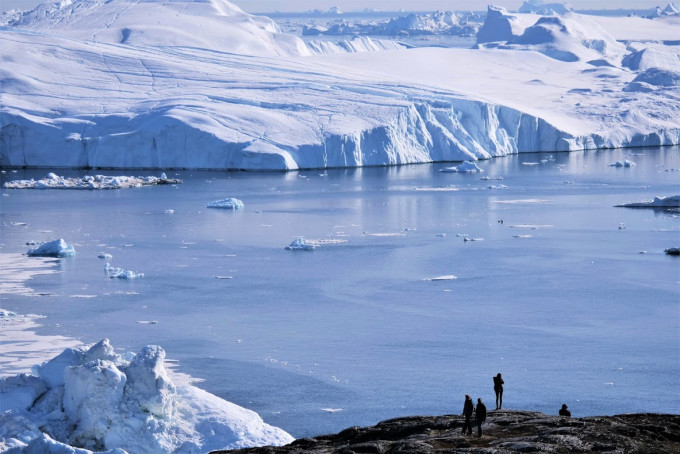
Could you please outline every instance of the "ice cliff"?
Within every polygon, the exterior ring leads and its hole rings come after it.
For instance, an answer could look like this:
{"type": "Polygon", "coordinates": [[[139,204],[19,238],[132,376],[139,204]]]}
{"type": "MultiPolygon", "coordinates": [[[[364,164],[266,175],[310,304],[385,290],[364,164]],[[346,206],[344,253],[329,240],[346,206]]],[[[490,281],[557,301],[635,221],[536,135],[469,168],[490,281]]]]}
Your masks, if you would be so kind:
{"type": "MultiPolygon", "coordinates": [[[[278,170],[473,160],[524,152],[675,144],[680,142],[680,97],[674,69],[665,64],[664,77],[651,76],[657,61],[672,61],[678,46],[665,46],[658,56],[659,42],[621,45],[627,24],[605,30],[590,18],[571,13],[562,16],[510,15],[500,8],[491,8],[480,36],[503,41],[493,49],[424,48],[315,55],[298,38],[281,34],[271,20],[248,15],[227,1],[172,2],[112,0],[107,2],[82,0],[47,6],[4,20],[8,26],[0,30],[2,101],[0,108],[0,166],[115,168],[168,168],[278,170]],[[148,14],[153,14],[161,26],[145,26],[148,14]]],[[[677,31],[675,22],[653,23],[657,34],[672,39],[677,31]]],[[[355,44],[370,51],[367,39],[355,44]]]]}

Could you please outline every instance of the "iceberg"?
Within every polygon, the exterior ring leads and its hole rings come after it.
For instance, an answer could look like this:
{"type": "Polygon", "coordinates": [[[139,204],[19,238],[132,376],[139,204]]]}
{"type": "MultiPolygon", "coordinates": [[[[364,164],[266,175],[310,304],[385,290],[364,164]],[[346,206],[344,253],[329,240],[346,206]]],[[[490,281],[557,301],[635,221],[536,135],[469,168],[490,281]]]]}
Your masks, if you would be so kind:
{"type": "Polygon", "coordinates": [[[286,250],[291,250],[295,251],[300,250],[310,251],[315,249],[319,246],[316,243],[302,239],[303,238],[298,238],[285,247],[286,250]]]}
{"type": "Polygon", "coordinates": [[[474,162],[470,161],[466,161],[461,164],[457,166],[443,168],[438,171],[442,172],[448,172],[471,173],[479,173],[484,171],[474,162]]]}
{"type": "Polygon", "coordinates": [[[256,413],[223,400],[191,385],[175,386],[164,367],[165,351],[159,346],[146,346],[136,354],[122,356],[116,353],[107,338],[88,348],[68,348],[56,357],[33,369],[33,373],[0,378],[1,426],[0,445],[9,448],[8,453],[28,452],[90,454],[95,451],[113,454],[198,453],[219,449],[233,449],[265,445],[282,445],[292,442],[293,438],[281,429],[266,424],[256,413]]]}
{"type": "Polygon", "coordinates": [[[105,274],[109,277],[113,279],[114,278],[130,280],[131,279],[143,278],[145,274],[141,273],[137,273],[131,270],[127,270],[122,268],[116,267],[112,267],[109,263],[105,263],[105,274]]]}
{"type": "Polygon", "coordinates": [[[204,205],[209,208],[215,208],[236,210],[244,208],[244,204],[241,200],[234,198],[227,198],[207,203],[209,204],[204,205]]]}
{"type": "Polygon", "coordinates": [[[59,239],[40,244],[37,248],[32,248],[27,251],[27,255],[33,257],[56,257],[60,258],[65,257],[71,257],[75,255],[75,250],[73,245],[68,244],[62,239],[59,239]]]}
{"type": "MultiPolygon", "coordinates": [[[[574,13],[545,17],[533,14],[508,14],[501,8],[490,7],[487,21],[477,35],[478,43],[501,40],[497,48],[480,44],[478,49],[424,47],[383,52],[326,53],[315,56],[300,38],[281,33],[270,19],[249,15],[225,0],[179,1],[79,0],[40,6],[32,11],[0,20],[3,98],[0,107],[0,167],[285,170],[339,168],[486,159],[516,153],[680,144],[678,85],[673,72],[655,73],[649,67],[643,74],[622,65],[623,58],[630,53],[620,41],[634,35],[658,41],[676,38],[678,28],[674,18],[606,20],[574,13]]],[[[368,40],[357,40],[356,47],[369,48],[368,40]]],[[[642,67],[655,64],[652,57],[642,67]]]]}
{"type": "Polygon", "coordinates": [[[636,163],[632,161],[628,160],[620,160],[609,164],[610,167],[624,167],[629,168],[637,165],[636,164],[636,163]]]}

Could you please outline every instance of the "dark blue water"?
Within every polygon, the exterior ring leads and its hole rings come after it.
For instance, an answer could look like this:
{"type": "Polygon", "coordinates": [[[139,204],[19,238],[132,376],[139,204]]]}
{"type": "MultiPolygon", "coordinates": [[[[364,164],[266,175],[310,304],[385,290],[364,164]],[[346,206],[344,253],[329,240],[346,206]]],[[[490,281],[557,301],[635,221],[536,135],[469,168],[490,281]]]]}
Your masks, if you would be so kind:
{"type": "MultiPolygon", "coordinates": [[[[28,285],[43,296],[0,295],[0,307],[11,311],[46,315],[40,333],[65,335],[90,343],[107,336],[117,348],[135,350],[150,343],[162,345],[181,371],[204,380],[200,386],[228,400],[257,411],[266,420],[300,438],[402,415],[460,413],[466,392],[493,405],[493,375],[502,371],[506,384],[504,407],[555,413],[565,401],[575,416],[637,412],[680,412],[680,260],[663,253],[665,247],[680,246],[680,218],[677,211],[618,208],[618,204],[680,194],[680,149],[674,147],[511,156],[478,163],[483,174],[442,173],[443,164],[319,172],[263,173],[176,172],[183,185],[107,191],[3,190],[0,199],[0,256],[27,252],[26,241],[62,238],[76,247],[77,256],[54,264],[55,273],[35,277],[28,285]],[[111,265],[146,274],[142,279],[127,281],[106,278],[100,252],[111,253],[111,265]],[[335,240],[311,252],[291,252],[283,248],[296,238],[335,240]],[[228,197],[241,198],[246,208],[236,212],[204,208],[205,203],[228,197]],[[607,165],[624,158],[637,163],[633,168],[617,168],[607,165]],[[458,279],[435,281],[427,279],[454,274],[458,279]]],[[[42,177],[48,170],[6,171],[0,180],[42,177]]],[[[148,175],[154,172],[131,171],[94,173],[148,175]]],[[[57,171],[61,176],[85,175],[85,171],[57,171]]]]}

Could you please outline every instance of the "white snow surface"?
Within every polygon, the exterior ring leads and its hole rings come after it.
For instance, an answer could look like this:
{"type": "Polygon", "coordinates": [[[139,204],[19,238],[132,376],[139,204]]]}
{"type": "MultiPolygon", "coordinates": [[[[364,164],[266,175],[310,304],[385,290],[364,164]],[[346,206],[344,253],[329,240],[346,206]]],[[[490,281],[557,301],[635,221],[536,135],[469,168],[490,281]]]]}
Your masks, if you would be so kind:
{"type": "Polygon", "coordinates": [[[40,244],[38,247],[29,249],[26,255],[33,257],[70,257],[75,255],[75,248],[71,245],[66,243],[64,239],[59,239],[40,244]]]}
{"type": "Polygon", "coordinates": [[[547,17],[531,14],[508,15],[502,8],[491,9],[477,40],[487,31],[504,43],[494,49],[426,48],[312,55],[298,38],[281,34],[269,19],[248,15],[227,1],[79,1],[41,6],[0,29],[2,101],[0,108],[0,166],[280,170],[474,160],[520,152],[561,151],[615,147],[667,145],[680,143],[680,92],[674,67],[665,63],[658,74],[655,61],[671,61],[679,46],[664,46],[668,58],[647,58],[637,69],[621,64],[626,56],[680,35],[674,15],[657,19],[627,18],[596,18],[573,13],[547,17]],[[645,42],[629,48],[618,41],[632,36],[645,42]],[[148,25],[148,17],[156,17],[163,26],[148,25]],[[646,21],[642,31],[630,27],[646,21]]]}
{"type": "Polygon", "coordinates": [[[159,346],[147,346],[135,355],[122,356],[116,353],[107,339],[88,348],[68,348],[54,358],[33,369],[33,373],[0,378],[0,451],[9,452],[83,454],[99,451],[115,453],[201,453],[217,449],[230,449],[266,445],[284,445],[294,440],[283,430],[268,425],[255,413],[226,401],[190,385],[174,386],[164,367],[165,351],[159,346]]]}

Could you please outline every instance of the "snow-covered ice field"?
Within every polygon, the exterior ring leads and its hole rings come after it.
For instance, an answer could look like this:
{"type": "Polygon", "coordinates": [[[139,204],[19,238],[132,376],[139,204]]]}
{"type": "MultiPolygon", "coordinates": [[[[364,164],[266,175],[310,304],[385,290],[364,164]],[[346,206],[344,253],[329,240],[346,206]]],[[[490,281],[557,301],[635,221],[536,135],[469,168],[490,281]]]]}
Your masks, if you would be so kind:
{"type": "MultiPolygon", "coordinates": [[[[502,371],[506,384],[504,407],[556,412],[565,401],[577,416],[637,412],[680,412],[678,299],[680,294],[677,258],[662,252],[680,243],[678,210],[614,207],[678,194],[680,149],[669,148],[516,155],[477,163],[482,173],[439,172],[446,164],[283,173],[174,172],[167,177],[183,179],[183,184],[101,191],[4,189],[0,198],[0,223],[2,278],[0,308],[20,314],[40,314],[30,332],[3,329],[1,372],[6,375],[25,370],[75,341],[90,344],[107,337],[119,351],[136,352],[149,343],[162,346],[175,369],[202,381],[196,386],[259,413],[265,421],[298,437],[330,432],[399,415],[457,413],[465,392],[493,401],[492,376],[502,371]],[[45,241],[61,237],[76,248],[76,255],[62,260],[25,257],[28,241],[45,241]],[[142,280],[109,279],[104,263],[145,274],[142,280]],[[244,202],[241,210],[206,209],[206,203],[232,197],[244,202]],[[284,248],[297,238],[318,242],[313,251],[291,251],[284,248]],[[609,166],[624,159],[637,163],[631,167],[609,166]]],[[[42,178],[44,170],[0,173],[0,180],[42,178]]],[[[84,177],[85,171],[62,171],[63,176],[84,177]]]]}

